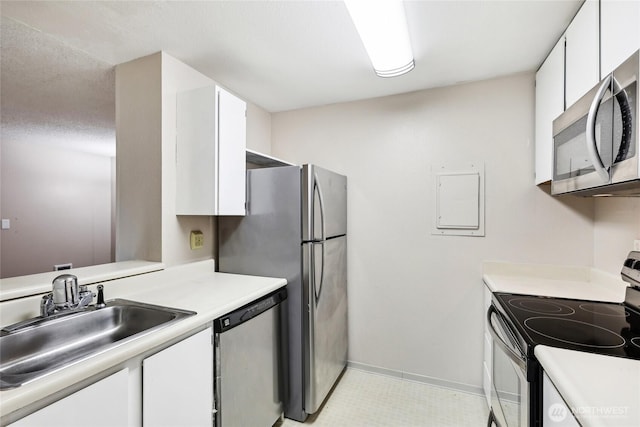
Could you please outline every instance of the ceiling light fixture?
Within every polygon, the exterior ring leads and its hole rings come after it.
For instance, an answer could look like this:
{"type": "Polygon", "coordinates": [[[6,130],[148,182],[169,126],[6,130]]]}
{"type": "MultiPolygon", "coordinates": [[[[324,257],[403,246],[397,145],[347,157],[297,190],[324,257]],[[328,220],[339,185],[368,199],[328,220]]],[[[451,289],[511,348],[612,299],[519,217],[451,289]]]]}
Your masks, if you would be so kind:
{"type": "Polygon", "coordinates": [[[415,65],[409,35],[404,7],[402,0],[344,0],[344,1],[372,63],[376,74],[381,77],[393,77],[402,75],[412,70],[415,65]]]}

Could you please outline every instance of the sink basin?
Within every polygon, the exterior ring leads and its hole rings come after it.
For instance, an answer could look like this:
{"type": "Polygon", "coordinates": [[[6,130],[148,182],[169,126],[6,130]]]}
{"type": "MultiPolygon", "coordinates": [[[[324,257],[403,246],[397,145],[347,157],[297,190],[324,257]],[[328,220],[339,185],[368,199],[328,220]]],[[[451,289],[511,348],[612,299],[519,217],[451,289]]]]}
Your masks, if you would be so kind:
{"type": "Polygon", "coordinates": [[[181,319],[196,314],[195,312],[147,304],[121,299],[107,300],[107,306],[100,309],[91,306],[83,311],[36,319],[7,327],[0,332],[0,390],[14,388],[99,353],[123,344],[153,331],[167,326],[181,319]]]}

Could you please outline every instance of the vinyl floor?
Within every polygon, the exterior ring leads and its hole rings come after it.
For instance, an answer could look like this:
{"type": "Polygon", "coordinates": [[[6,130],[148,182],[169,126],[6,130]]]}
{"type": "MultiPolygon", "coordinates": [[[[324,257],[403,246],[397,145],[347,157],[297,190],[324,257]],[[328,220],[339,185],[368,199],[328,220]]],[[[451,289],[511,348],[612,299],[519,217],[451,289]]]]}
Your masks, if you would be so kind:
{"type": "Polygon", "coordinates": [[[488,411],[486,401],[483,396],[442,388],[425,384],[348,368],[345,372],[321,409],[303,424],[286,418],[276,423],[275,427],[327,426],[338,427],[416,427],[423,426],[446,427],[475,427],[486,426],[488,411]]]}

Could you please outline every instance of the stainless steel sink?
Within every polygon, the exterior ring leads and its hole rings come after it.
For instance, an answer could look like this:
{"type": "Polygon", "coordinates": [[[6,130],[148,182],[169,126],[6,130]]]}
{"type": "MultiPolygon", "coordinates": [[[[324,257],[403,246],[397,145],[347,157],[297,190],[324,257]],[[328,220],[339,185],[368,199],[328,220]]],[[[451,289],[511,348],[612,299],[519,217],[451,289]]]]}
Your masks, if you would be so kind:
{"type": "Polygon", "coordinates": [[[99,353],[123,344],[153,331],[167,326],[196,312],[146,304],[122,299],[107,300],[107,306],[98,310],[93,305],[79,312],[66,313],[45,318],[35,318],[29,321],[7,327],[0,332],[0,390],[14,388],[99,353]]]}

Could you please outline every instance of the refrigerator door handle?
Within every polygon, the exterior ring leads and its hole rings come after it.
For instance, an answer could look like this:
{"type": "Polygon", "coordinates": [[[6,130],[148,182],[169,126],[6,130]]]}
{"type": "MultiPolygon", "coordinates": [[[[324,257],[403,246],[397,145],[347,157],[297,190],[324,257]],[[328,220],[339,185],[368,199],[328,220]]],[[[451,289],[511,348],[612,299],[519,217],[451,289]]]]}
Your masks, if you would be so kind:
{"type": "Polygon", "coordinates": [[[325,251],[324,242],[309,242],[309,260],[310,272],[309,276],[310,284],[310,293],[312,290],[313,296],[314,307],[317,307],[320,299],[324,277],[325,251]],[[320,255],[320,277],[318,281],[316,273],[318,265],[316,261],[316,245],[322,245],[322,251],[320,255]]]}
{"type": "Polygon", "coordinates": [[[325,247],[324,242],[319,242],[317,243],[313,243],[311,246],[313,261],[312,265],[314,278],[313,281],[313,285],[316,307],[319,302],[324,281],[325,254],[325,247]],[[320,275],[319,286],[316,286],[315,273],[316,266],[315,259],[315,245],[321,245],[322,249],[321,256],[321,260],[320,275]]]}
{"type": "MultiPolygon", "coordinates": [[[[319,202],[320,212],[320,218],[321,236],[320,238],[323,242],[326,238],[325,227],[325,221],[324,202],[322,192],[320,187],[318,183],[318,176],[314,172],[314,193],[317,193],[319,202]]],[[[315,238],[315,228],[313,237],[315,238]]],[[[315,220],[314,222],[314,229],[315,227],[315,220]]],[[[315,216],[315,211],[314,214],[315,216]]]]}

